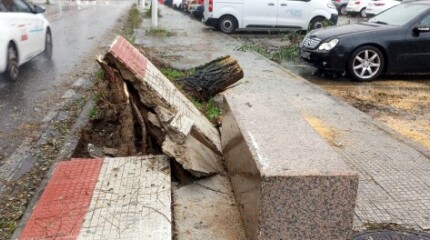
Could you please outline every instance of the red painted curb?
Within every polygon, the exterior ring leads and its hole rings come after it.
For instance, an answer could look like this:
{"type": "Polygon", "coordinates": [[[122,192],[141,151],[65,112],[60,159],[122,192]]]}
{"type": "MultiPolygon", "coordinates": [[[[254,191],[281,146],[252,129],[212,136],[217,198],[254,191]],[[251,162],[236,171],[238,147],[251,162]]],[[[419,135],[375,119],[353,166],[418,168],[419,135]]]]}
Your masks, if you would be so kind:
{"type": "Polygon", "coordinates": [[[59,163],[56,168],[50,180],[36,206],[19,239],[76,239],[80,231],[85,216],[87,212],[96,183],[103,163],[103,159],[81,159],[69,161],[59,163]]]}

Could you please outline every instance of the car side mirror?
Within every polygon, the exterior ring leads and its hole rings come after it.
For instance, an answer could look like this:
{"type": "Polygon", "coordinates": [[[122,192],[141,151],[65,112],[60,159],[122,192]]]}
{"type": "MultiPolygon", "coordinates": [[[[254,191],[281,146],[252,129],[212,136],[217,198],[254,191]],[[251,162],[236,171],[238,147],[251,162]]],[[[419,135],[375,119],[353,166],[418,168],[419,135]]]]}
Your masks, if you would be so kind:
{"type": "Polygon", "coordinates": [[[34,13],[39,14],[39,13],[43,13],[47,10],[43,7],[38,5],[34,5],[34,13]]]}
{"type": "Polygon", "coordinates": [[[419,25],[415,27],[414,26],[414,31],[417,33],[421,33],[430,32],[430,26],[423,25],[419,25]]]}

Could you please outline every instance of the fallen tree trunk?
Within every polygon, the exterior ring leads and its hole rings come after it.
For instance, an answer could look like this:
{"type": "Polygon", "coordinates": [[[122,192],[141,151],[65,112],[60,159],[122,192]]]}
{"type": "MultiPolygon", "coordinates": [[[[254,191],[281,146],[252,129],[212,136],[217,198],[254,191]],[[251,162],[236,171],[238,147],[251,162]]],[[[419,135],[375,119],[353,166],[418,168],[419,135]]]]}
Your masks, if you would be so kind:
{"type": "Polygon", "coordinates": [[[240,66],[236,60],[230,56],[226,56],[214,60],[208,63],[201,66],[195,68],[192,75],[176,80],[178,82],[182,85],[184,90],[197,99],[203,101],[208,101],[212,97],[219,93],[224,91],[230,86],[238,81],[243,78],[244,74],[240,66]]]}

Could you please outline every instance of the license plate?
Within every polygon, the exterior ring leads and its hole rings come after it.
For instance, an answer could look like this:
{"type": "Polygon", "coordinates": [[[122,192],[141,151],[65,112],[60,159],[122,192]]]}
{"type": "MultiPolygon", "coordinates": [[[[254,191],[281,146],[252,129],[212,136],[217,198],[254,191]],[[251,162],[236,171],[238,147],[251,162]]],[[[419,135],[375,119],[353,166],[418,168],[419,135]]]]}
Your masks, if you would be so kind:
{"type": "Polygon", "coordinates": [[[302,51],[301,53],[301,57],[305,59],[310,59],[310,52],[302,51]]]}

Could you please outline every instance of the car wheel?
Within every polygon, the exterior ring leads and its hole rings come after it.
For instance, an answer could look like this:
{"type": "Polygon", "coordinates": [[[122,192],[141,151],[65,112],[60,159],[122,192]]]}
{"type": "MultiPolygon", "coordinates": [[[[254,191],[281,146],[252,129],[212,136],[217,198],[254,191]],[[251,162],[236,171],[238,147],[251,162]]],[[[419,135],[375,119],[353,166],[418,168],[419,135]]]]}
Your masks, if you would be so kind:
{"type": "Polygon", "coordinates": [[[228,34],[232,33],[236,30],[237,26],[236,20],[234,17],[230,16],[225,16],[221,18],[218,23],[218,29],[222,32],[228,34]]]}
{"type": "Polygon", "coordinates": [[[365,18],[367,17],[366,10],[364,7],[360,12],[359,15],[360,13],[360,17],[365,18]]]}
{"type": "Polygon", "coordinates": [[[11,42],[8,47],[7,56],[7,66],[6,70],[4,74],[5,78],[10,81],[16,81],[18,77],[19,71],[18,54],[15,45],[14,46],[11,42]]]}
{"type": "Polygon", "coordinates": [[[348,14],[346,13],[348,13],[346,9],[346,5],[342,5],[339,9],[339,13],[344,16],[348,14]]]}
{"type": "Polygon", "coordinates": [[[381,73],[384,67],[384,57],[382,53],[378,48],[371,46],[365,46],[359,48],[353,52],[349,61],[348,68],[349,72],[354,80],[361,81],[370,81],[378,77],[381,73]]]}
{"type": "Polygon", "coordinates": [[[45,40],[45,49],[44,54],[47,59],[51,59],[52,57],[53,50],[52,35],[50,31],[50,29],[47,29],[45,40]]]}
{"type": "Polygon", "coordinates": [[[320,17],[316,17],[310,21],[309,28],[311,30],[320,28],[324,27],[324,23],[323,23],[325,19],[326,18],[320,17]]]}

